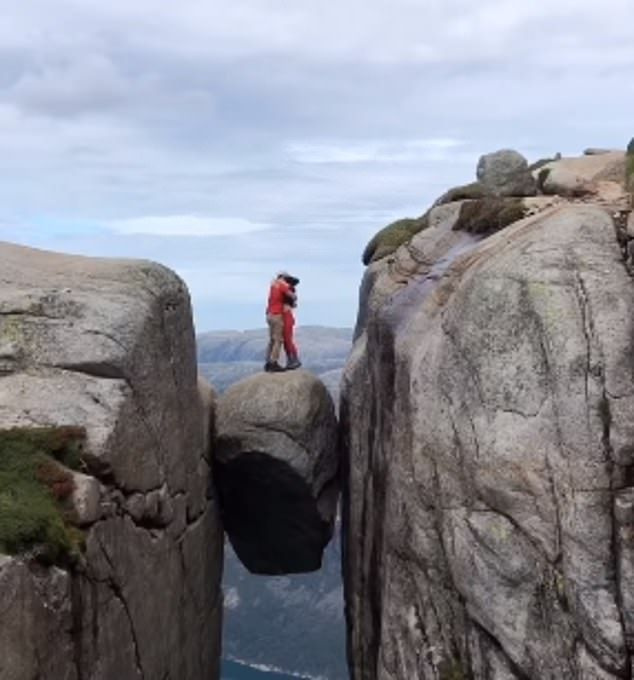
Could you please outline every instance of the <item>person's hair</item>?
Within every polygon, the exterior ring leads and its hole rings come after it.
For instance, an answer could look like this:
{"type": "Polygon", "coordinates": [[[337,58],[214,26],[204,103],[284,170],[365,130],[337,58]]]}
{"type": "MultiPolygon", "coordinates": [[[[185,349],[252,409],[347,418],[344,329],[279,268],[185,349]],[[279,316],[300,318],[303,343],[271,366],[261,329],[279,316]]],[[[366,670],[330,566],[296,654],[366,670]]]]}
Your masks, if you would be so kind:
{"type": "Polygon", "coordinates": [[[292,275],[283,275],[282,277],[284,281],[286,281],[290,286],[294,287],[299,284],[300,281],[299,278],[291,276],[292,275]]]}

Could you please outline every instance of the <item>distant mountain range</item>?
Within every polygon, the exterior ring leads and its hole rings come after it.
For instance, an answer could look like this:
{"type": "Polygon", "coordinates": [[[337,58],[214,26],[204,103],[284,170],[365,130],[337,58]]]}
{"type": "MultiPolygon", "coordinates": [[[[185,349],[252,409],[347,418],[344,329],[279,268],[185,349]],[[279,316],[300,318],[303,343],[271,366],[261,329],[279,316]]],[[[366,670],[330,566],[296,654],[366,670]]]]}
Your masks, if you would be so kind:
{"type": "MultiPolygon", "coordinates": [[[[201,372],[213,385],[220,394],[232,384],[243,378],[261,371],[263,367],[268,339],[268,329],[255,329],[243,331],[216,331],[203,333],[198,336],[198,359],[201,372]]],[[[319,326],[302,326],[297,329],[296,337],[300,352],[300,357],[305,368],[320,376],[337,402],[342,369],[351,348],[352,338],[352,328],[334,328],[319,326]]]]}
{"type": "MultiPolygon", "coordinates": [[[[339,529],[338,525],[333,540],[325,552],[322,569],[314,574],[279,577],[253,576],[244,568],[227,542],[224,570],[225,611],[223,627],[223,654],[226,659],[238,659],[254,666],[283,669],[291,673],[334,680],[347,680],[348,676],[345,655],[345,635],[339,529]]],[[[220,331],[204,333],[198,336],[198,354],[200,370],[220,394],[240,378],[262,371],[268,336],[267,328],[244,331],[220,331]]],[[[298,327],[297,340],[304,367],[320,376],[338,404],[340,375],[352,345],[352,329],[315,326],[298,327]]],[[[222,680],[231,680],[235,677],[251,678],[247,669],[225,663],[222,680]]]]}

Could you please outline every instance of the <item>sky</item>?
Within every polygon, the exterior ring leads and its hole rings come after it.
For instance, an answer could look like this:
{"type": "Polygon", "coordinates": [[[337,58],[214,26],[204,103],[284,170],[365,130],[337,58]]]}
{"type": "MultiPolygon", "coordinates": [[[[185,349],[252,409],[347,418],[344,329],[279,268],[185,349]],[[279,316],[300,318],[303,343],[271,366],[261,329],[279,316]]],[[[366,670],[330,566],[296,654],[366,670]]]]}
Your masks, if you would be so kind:
{"type": "Polygon", "coordinates": [[[447,188],[473,180],[479,155],[502,148],[517,148],[531,161],[558,152],[576,155],[589,146],[624,148],[634,133],[634,14],[631,0],[532,0],[340,0],[336,3],[310,0],[23,0],[3,6],[0,38],[0,239],[52,250],[98,256],[145,258],[160,261],[180,273],[191,290],[197,331],[261,327],[269,279],[281,268],[300,276],[298,323],[349,326],[354,323],[362,267],[359,256],[372,234],[396,218],[419,215],[447,188]]]}

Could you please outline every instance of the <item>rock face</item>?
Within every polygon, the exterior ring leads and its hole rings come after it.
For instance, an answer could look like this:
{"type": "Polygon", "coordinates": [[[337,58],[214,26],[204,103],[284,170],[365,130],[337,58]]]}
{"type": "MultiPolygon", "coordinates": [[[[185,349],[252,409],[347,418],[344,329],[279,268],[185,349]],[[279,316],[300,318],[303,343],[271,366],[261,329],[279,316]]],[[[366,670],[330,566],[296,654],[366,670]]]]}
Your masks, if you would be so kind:
{"type": "Polygon", "coordinates": [[[501,150],[496,152],[482,156],[478,162],[477,171],[477,179],[486,189],[494,195],[507,197],[514,196],[533,196],[537,193],[535,181],[528,169],[528,164],[526,159],[515,150],[501,150]]]}
{"type": "Polygon", "coordinates": [[[609,205],[614,209],[629,209],[631,199],[626,190],[624,179],[626,164],[626,155],[621,151],[608,151],[600,154],[585,155],[581,157],[563,158],[545,164],[533,173],[543,193],[549,195],[556,195],[569,198],[584,197],[589,201],[609,205]]]}
{"type": "Polygon", "coordinates": [[[278,374],[261,374],[244,380],[231,387],[219,400],[217,414],[217,437],[215,445],[216,468],[225,528],[238,557],[252,573],[281,574],[313,571],[320,567],[324,549],[331,537],[339,492],[338,475],[339,463],[337,425],[332,399],[319,379],[303,370],[278,374]]]}
{"type": "Polygon", "coordinates": [[[343,493],[344,569],[351,667],[353,680],[440,679],[509,680],[612,679],[630,677],[634,633],[634,284],[624,265],[611,214],[599,206],[558,202],[482,241],[452,229],[458,211],[446,205],[430,227],[396,252],[394,260],[374,263],[365,271],[355,346],[345,372],[342,411],[344,455],[343,493]]]}
{"type": "Polygon", "coordinates": [[[79,563],[67,568],[41,566],[26,554],[0,557],[0,676],[5,680],[121,680],[218,678],[221,608],[222,530],[210,482],[211,391],[206,385],[197,385],[194,335],[188,294],[182,282],[168,270],[149,262],[113,261],[65,256],[0,244],[0,428],[67,425],[82,426],[87,434],[81,473],[75,473],[74,501],[86,548],[79,563]]]}

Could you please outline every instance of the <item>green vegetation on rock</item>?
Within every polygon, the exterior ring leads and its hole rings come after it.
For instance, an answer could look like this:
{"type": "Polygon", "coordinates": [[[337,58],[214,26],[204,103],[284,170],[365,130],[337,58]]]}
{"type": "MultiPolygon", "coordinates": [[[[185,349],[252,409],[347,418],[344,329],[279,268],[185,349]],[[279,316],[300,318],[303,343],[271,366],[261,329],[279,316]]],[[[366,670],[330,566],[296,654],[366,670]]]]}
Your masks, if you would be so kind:
{"type": "Polygon", "coordinates": [[[476,234],[482,234],[497,231],[525,217],[525,208],[522,198],[486,198],[481,200],[467,201],[460,207],[460,215],[453,228],[456,231],[464,231],[476,234]]]}
{"type": "Polygon", "coordinates": [[[464,680],[467,678],[467,674],[465,673],[464,668],[460,660],[456,659],[451,661],[445,660],[441,662],[438,669],[440,680],[464,680]]]}
{"type": "Polygon", "coordinates": [[[428,227],[429,223],[428,218],[428,213],[418,218],[406,218],[398,220],[392,223],[379,231],[369,242],[364,250],[362,257],[363,264],[366,265],[383,258],[393,253],[402,245],[410,240],[417,233],[428,227]]]}
{"type": "Polygon", "coordinates": [[[81,463],[81,449],[85,436],[85,429],[76,427],[58,427],[54,428],[14,428],[0,431],[0,553],[17,554],[31,550],[37,558],[46,563],[66,564],[73,563],[79,555],[82,543],[82,533],[70,524],[70,497],[74,489],[73,477],[68,468],[78,468],[81,463]]]}
{"type": "Polygon", "coordinates": [[[490,194],[484,185],[477,181],[469,184],[459,186],[451,189],[444,194],[436,201],[436,205],[441,205],[461,200],[473,200],[487,197],[490,194]]]}

